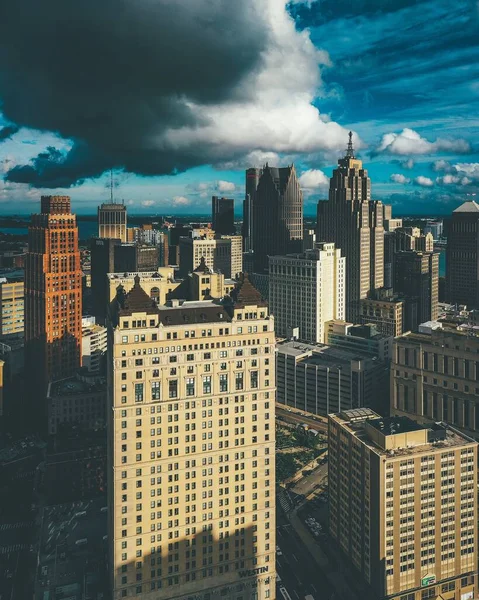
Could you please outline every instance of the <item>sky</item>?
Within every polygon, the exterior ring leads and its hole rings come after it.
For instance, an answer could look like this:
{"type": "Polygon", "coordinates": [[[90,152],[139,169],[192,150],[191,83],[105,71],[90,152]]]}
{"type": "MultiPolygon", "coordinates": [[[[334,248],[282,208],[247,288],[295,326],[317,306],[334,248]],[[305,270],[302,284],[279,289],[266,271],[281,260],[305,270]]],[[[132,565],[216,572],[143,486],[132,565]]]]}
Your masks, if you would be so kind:
{"type": "Polygon", "coordinates": [[[98,204],[110,200],[110,173],[113,169],[114,197],[125,202],[131,213],[160,214],[209,214],[212,194],[234,197],[239,215],[244,194],[244,170],[251,166],[295,164],[305,196],[305,214],[314,214],[317,200],[327,198],[328,180],[352,130],[356,151],[372,179],[372,197],[393,204],[395,214],[447,214],[479,191],[479,3],[471,0],[290,0],[194,0],[84,0],[80,3],[49,0],[48,9],[36,0],[16,0],[0,23],[0,215],[36,212],[40,194],[69,194],[76,213],[93,214],[98,204]]]}

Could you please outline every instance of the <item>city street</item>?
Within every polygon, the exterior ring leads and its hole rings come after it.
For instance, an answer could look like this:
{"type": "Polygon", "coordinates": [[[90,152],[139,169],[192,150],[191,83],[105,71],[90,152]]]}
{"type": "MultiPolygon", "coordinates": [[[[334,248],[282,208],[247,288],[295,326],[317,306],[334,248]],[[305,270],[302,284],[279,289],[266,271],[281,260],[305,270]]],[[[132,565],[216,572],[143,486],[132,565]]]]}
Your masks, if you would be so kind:
{"type": "Polygon", "coordinates": [[[301,495],[306,497],[310,494],[316,489],[321,486],[321,482],[327,477],[328,469],[328,463],[326,462],[316,468],[308,475],[303,478],[290,490],[296,494],[301,495]]]}
{"type": "Polygon", "coordinates": [[[295,425],[300,424],[305,424],[314,429],[322,433],[327,433],[327,423],[323,420],[308,413],[301,414],[281,407],[283,405],[276,404],[275,411],[276,416],[278,419],[295,425]]]}

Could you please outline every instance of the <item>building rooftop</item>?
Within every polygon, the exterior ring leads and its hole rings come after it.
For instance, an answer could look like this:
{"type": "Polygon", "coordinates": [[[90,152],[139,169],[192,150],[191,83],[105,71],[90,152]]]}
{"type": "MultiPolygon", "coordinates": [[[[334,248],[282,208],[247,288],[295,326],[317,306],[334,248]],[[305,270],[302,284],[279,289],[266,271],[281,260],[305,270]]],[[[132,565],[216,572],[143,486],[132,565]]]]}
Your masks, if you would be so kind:
{"type": "Polygon", "coordinates": [[[73,376],[73,377],[51,382],[48,391],[48,397],[53,397],[83,395],[91,393],[97,393],[106,390],[106,379],[97,376],[93,377],[79,377],[73,376]]]}
{"type": "Polygon", "coordinates": [[[393,416],[393,417],[370,419],[368,421],[369,425],[374,428],[383,433],[384,436],[393,435],[397,433],[409,432],[423,430],[424,426],[406,416],[393,416]]]}
{"type": "Polygon", "coordinates": [[[376,360],[369,352],[365,352],[321,344],[310,344],[293,341],[287,341],[277,345],[277,350],[282,353],[302,359],[302,362],[313,365],[324,366],[335,366],[340,367],[344,365],[349,365],[351,361],[366,360],[376,360]]]}
{"type": "Polygon", "coordinates": [[[466,201],[461,205],[452,212],[454,213],[479,213],[479,204],[474,201],[466,201]]]}

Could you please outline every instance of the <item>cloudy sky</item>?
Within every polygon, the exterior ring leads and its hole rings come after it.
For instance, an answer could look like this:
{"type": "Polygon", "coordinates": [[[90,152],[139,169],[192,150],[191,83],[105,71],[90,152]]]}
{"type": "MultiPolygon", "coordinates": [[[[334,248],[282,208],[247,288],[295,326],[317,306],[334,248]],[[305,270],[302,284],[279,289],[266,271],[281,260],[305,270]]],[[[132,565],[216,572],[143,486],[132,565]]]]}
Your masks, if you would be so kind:
{"type": "Polygon", "coordinates": [[[101,0],[85,0],[81,2],[18,0],[1,16],[0,32],[0,214],[35,211],[41,193],[68,193],[78,213],[93,213],[98,203],[109,200],[110,169],[114,169],[115,197],[124,200],[133,212],[160,214],[209,212],[211,194],[233,196],[239,210],[244,190],[245,167],[295,163],[305,194],[306,213],[312,214],[317,200],[326,196],[329,176],[347,142],[347,131],[353,130],[355,145],[373,180],[373,197],[394,203],[396,213],[447,214],[470,194],[479,193],[479,6],[475,0],[297,0],[287,3],[283,0],[101,0]]]}

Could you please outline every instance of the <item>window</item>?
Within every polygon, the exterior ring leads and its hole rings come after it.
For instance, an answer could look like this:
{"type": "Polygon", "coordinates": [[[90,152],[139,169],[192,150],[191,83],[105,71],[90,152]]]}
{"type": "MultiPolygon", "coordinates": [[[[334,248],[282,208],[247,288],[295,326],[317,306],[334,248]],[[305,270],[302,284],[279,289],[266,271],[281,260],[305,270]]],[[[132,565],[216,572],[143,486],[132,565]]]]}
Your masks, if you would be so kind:
{"type": "Polygon", "coordinates": [[[143,397],[143,383],[135,383],[135,402],[142,402],[144,398],[143,397]]]}
{"type": "Polygon", "coordinates": [[[151,383],[151,387],[152,395],[151,393],[152,400],[160,400],[160,382],[156,381],[151,383]]]}
{"type": "Polygon", "coordinates": [[[242,372],[238,372],[235,376],[235,389],[238,390],[243,390],[244,384],[244,376],[242,372]]]}
{"type": "Polygon", "coordinates": [[[195,382],[194,378],[187,378],[186,383],[186,395],[189,396],[194,396],[195,394],[195,382]]]}
{"type": "Polygon", "coordinates": [[[206,394],[210,394],[211,392],[211,376],[204,376],[203,379],[203,393],[206,394]]]}
{"type": "Polygon", "coordinates": [[[227,392],[228,390],[228,375],[226,374],[221,374],[220,377],[220,392],[227,392]]]}
{"type": "Polygon", "coordinates": [[[258,386],[258,371],[252,371],[250,372],[251,382],[251,388],[257,388],[258,386]]]}
{"type": "Polygon", "coordinates": [[[178,394],[178,381],[176,380],[170,380],[169,383],[169,398],[176,398],[178,394]]]}

